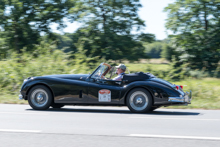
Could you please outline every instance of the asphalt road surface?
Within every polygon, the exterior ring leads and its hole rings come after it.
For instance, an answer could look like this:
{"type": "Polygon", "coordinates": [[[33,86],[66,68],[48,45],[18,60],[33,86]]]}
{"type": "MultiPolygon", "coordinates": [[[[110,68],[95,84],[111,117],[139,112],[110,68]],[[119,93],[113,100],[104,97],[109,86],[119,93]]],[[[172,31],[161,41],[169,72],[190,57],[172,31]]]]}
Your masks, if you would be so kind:
{"type": "Polygon", "coordinates": [[[128,147],[180,147],[220,147],[220,110],[205,110],[173,109],[158,109],[153,112],[145,114],[136,114],[132,113],[125,107],[106,107],[72,106],[66,106],[60,109],[53,109],[51,108],[45,111],[38,111],[34,110],[28,105],[20,105],[0,104],[0,147],[54,147],[58,146],[69,147],[121,147],[125,146],[128,147]]]}

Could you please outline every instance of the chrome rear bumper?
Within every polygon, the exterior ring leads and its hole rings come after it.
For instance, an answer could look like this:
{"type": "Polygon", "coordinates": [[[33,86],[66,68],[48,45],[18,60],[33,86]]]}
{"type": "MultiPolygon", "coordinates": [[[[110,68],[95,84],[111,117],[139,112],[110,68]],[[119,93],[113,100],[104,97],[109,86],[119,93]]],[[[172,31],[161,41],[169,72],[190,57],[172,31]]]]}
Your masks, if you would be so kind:
{"type": "Polygon", "coordinates": [[[185,95],[184,96],[180,95],[180,97],[169,97],[168,100],[170,102],[178,102],[190,104],[191,102],[192,96],[192,92],[190,89],[190,92],[185,92],[185,95]]]}

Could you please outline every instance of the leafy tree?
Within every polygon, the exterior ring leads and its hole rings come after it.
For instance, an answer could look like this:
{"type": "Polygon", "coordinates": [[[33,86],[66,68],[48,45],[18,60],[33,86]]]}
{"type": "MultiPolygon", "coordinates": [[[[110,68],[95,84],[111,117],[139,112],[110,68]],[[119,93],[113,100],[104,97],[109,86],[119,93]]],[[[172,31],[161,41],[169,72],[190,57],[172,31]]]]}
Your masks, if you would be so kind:
{"type": "Polygon", "coordinates": [[[146,53],[149,57],[154,58],[164,58],[170,61],[172,60],[172,56],[175,55],[177,56],[178,54],[175,50],[170,43],[169,39],[167,39],[160,41],[156,41],[152,43],[148,43],[144,42],[144,46],[146,50],[146,53]]]}
{"type": "Polygon", "coordinates": [[[173,4],[169,4],[169,6],[165,8],[165,11],[168,12],[168,17],[166,27],[170,30],[174,32],[174,35],[171,35],[173,45],[174,45],[177,51],[181,54],[180,59],[182,61],[188,62],[190,67],[193,69],[206,70],[212,74],[214,70],[218,67],[218,64],[220,60],[220,19],[220,0],[187,0],[185,1],[181,0],[177,0],[173,4]]]}
{"type": "Polygon", "coordinates": [[[44,32],[44,33],[52,35],[51,30],[49,26],[52,23],[56,23],[60,24],[59,28],[65,27],[63,20],[64,17],[71,18],[72,21],[76,17],[76,13],[72,7],[74,6],[75,2],[74,0],[1,0],[0,5],[0,26],[4,31],[8,32],[8,40],[10,47],[20,53],[22,48],[25,47],[29,50],[33,48],[33,44],[36,44],[40,42],[40,33],[44,32]]]}
{"type": "Polygon", "coordinates": [[[107,59],[114,59],[112,60],[123,59],[136,60],[139,58],[144,57],[144,48],[135,35],[132,35],[131,30],[139,30],[144,26],[144,22],[139,17],[137,12],[141,5],[138,0],[80,0],[84,3],[82,7],[86,9],[84,18],[79,21],[85,25],[79,29],[76,34],[79,38],[76,40],[74,40],[74,44],[79,42],[83,44],[86,51],[86,55],[91,57],[98,56],[103,57],[107,59]]]}
{"type": "Polygon", "coordinates": [[[7,54],[8,47],[5,40],[5,33],[0,31],[0,59],[6,58],[6,54],[7,54]]]}
{"type": "Polygon", "coordinates": [[[64,49],[65,52],[69,52],[73,50],[71,48],[73,40],[72,39],[72,34],[70,33],[65,33],[64,35],[58,34],[55,33],[54,35],[56,36],[57,40],[57,45],[58,49],[64,49]]]}
{"type": "Polygon", "coordinates": [[[145,44],[146,51],[146,54],[152,58],[161,58],[161,54],[164,43],[162,42],[156,41],[158,42],[155,42],[148,44],[149,43],[145,44]]]}
{"type": "Polygon", "coordinates": [[[170,69],[166,76],[166,79],[169,80],[180,80],[186,78],[184,77],[189,77],[189,71],[188,64],[186,63],[182,64],[184,63],[180,62],[178,56],[173,55],[172,57],[172,61],[170,65],[170,69]]]}
{"type": "Polygon", "coordinates": [[[174,57],[174,55],[177,56],[181,55],[179,53],[175,51],[175,49],[170,42],[170,40],[169,39],[165,39],[163,42],[162,46],[162,50],[160,54],[160,57],[164,58],[170,61],[172,61],[172,57],[174,57]]]}
{"type": "Polygon", "coordinates": [[[146,43],[151,43],[156,41],[155,35],[154,34],[146,33],[141,33],[138,37],[139,40],[146,43]]]}

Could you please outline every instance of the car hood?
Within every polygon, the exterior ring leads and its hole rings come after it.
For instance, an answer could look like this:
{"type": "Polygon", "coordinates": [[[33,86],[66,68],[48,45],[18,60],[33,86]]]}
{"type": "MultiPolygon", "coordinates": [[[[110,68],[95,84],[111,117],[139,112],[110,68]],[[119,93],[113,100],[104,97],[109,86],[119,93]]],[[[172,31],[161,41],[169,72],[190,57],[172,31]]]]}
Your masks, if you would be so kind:
{"type": "Polygon", "coordinates": [[[159,83],[170,86],[171,87],[175,86],[171,83],[165,80],[158,78],[152,78],[149,80],[159,83]]]}
{"type": "Polygon", "coordinates": [[[89,74],[62,74],[60,75],[49,75],[43,76],[41,77],[55,78],[69,79],[74,80],[85,80],[88,76],[89,78],[89,74]]]}

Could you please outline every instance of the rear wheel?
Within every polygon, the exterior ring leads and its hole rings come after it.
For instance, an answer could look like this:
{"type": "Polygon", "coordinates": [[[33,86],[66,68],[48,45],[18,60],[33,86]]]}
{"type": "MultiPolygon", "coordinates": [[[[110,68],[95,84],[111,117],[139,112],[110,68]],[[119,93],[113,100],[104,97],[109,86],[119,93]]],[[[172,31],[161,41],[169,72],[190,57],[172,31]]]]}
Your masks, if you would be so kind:
{"type": "Polygon", "coordinates": [[[127,105],[131,112],[142,113],[150,111],[152,104],[152,98],[149,92],[146,90],[142,88],[138,88],[134,89],[128,93],[128,95],[126,99],[127,105]]]}
{"type": "Polygon", "coordinates": [[[38,110],[45,110],[49,108],[52,102],[52,95],[49,89],[45,86],[41,85],[37,85],[32,88],[31,89],[29,93],[28,94],[28,100],[29,104],[33,109],[38,110]]]}

